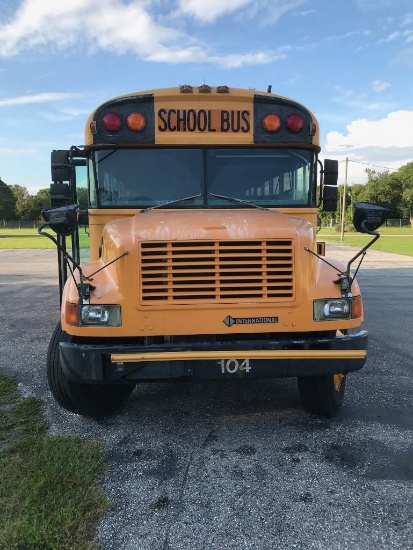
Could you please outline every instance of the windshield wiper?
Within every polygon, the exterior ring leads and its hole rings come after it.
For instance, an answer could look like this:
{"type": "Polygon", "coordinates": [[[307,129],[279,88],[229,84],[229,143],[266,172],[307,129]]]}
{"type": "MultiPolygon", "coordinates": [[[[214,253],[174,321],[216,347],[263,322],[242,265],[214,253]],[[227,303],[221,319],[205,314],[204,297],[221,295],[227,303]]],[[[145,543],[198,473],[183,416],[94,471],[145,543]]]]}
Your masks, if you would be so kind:
{"type": "Polygon", "coordinates": [[[177,199],[169,201],[149,207],[145,208],[141,210],[141,213],[166,206],[177,203],[179,203],[191,200],[202,196],[202,194],[198,194],[196,195],[190,196],[177,199]]]}
{"type": "Polygon", "coordinates": [[[234,203],[240,203],[246,206],[248,206],[263,210],[268,210],[268,208],[262,207],[253,203],[237,198],[229,196],[216,194],[214,193],[208,193],[208,196],[212,196],[218,198],[224,199],[234,203]]]}

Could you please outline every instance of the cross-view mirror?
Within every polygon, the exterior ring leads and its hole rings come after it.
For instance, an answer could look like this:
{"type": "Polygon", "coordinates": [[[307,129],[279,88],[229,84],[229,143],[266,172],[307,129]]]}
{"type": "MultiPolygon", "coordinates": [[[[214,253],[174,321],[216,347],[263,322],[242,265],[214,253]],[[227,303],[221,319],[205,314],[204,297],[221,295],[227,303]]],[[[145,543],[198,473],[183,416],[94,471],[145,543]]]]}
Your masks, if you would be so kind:
{"type": "Polygon", "coordinates": [[[77,213],[78,205],[69,205],[61,207],[44,210],[42,212],[43,217],[51,229],[61,236],[68,236],[74,233],[77,227],[77,213]]]}
{"type": "Polygon", "coordinates": [[[390,209],[381,206],[377,204],[371,203],[358,202],[353,204],[353,224],[356,230],[357,231],[363,233],[369,233],[374,231],[382,225],[387,219],[390,213],[390,209]]]}

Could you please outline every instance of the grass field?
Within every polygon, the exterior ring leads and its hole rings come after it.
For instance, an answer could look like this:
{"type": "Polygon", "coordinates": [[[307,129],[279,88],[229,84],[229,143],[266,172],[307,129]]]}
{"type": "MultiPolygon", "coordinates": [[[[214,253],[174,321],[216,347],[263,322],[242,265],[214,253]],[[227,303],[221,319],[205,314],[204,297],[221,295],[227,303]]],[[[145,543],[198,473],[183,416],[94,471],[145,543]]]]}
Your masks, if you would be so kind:
{"type": "MultiPolygon", "coordinates": [[[[48,238],[38,234],[36,229],[0,229],[0,249],[51,249],[55,248],[54,243],[48,238]]],[[[89,244],[89,237],[82,229],[80,232],[80,248],[88,248],[89,244]]],[[[56,236],[54,232],[50,231],[53,236],[56,236]]]]}
{"type": "MultiPolygon", "coordinates": [[[[0,249],[39,249],[54,248],[54,244],[48,238],[38,235],[36,229],[0,229],[0,249]]],[[[390,227],[388,228],[384,227],[379,230],[382,236],[373,246],[373,249],[413,256],[413,228],[405,227],[400,228],[390,227]]],[[[357,233],[345,232],[343,243],[349,245],[360,247],[364,246],[368,240],[370,236],[357,233]]],[[[334,229],[326,228],[322,228],[318,234],[318,240],[324,240],[328,242],[341,242],[341,234],[334,229]]],[[[88,248],[89,244],[89,236],[82,230],[80,234],[80,248],[88,248]]]]}
{"type": "MultiPolygon", "coordinates": [[[[381,236],[373,245],[372,250],[379,250],[387,252],[413,256],[413,228],[405,227],[400,228],[390,227],[389,228],[383,227],[378,230],[381,236]]],[[[343,244],[358,247],[362,247],[368,242],[371,237],[360,233],[346,232],[344,235],[343,244]]],[[[322,228],[318,234],[318,240],[324,240],[327,242],[341,242],[341,234],[334,229],[322,228]]]]}
{"type": "Polygon", "coordinates": [[[0,374],[0,549],[11,550],[97,550],[101,547],[95,540],[95,529],[98,519],[111,507],[98,482],[106,467],[104,449],[100,444],[74,437],[47,434],[47,425],[44,420],[40,401],[32,397],[22,399],[17,388],[17,379],[0,374]]]}

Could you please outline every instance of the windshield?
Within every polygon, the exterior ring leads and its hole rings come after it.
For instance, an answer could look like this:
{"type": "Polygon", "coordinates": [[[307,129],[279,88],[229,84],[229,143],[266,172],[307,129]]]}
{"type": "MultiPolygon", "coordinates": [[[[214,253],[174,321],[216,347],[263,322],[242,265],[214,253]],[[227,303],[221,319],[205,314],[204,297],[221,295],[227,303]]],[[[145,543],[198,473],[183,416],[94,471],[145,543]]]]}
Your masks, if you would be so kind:
{"type": "Polygon", "coordinates": [[[292,206],[315,206],[315,155],[312,151],[298,149],[250,148],[144,148],[139,149],[119,149],[95,151],[91,155],[89,163],[89,174],[92,207],[146,208],[171,203],[171,207],[187,208],[202,207],[245,207],[245,204],[233,202],[230,198],[265,207],[292,206]]]}

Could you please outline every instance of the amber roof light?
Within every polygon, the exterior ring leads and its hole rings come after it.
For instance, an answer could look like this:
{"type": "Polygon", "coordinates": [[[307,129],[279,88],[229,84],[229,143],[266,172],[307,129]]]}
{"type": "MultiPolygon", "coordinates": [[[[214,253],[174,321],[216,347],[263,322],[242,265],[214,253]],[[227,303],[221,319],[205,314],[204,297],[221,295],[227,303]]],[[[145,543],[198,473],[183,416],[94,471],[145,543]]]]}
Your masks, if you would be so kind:
{"type": "Polygon", "coordinates": [[[127,125],[130,130],[138,132],[143,130],[144,129],[146,124],[146,120],[145,118],[141,113],[137,112],[132,112],[134,113],[129,114],[127,118],[127,125]]]}
{"type": "Polygon", "coordinates": [[[278,131],[281,126],[281,121],[279,116],[273,113],[272,113],[265,116],[262,123],[264,128],[267,132],[274,132],[278,131]]]}

